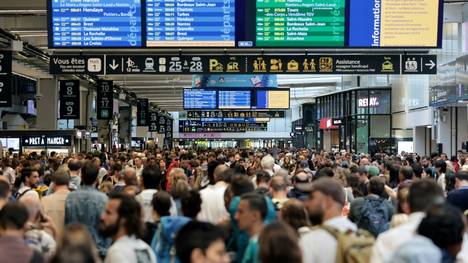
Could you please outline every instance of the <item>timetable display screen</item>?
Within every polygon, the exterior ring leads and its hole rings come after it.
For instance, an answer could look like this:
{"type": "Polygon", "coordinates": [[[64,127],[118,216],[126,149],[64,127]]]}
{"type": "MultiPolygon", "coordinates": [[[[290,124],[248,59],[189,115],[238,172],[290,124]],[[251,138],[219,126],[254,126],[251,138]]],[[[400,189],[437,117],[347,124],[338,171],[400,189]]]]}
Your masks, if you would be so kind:
{"type": "Polygon", "coordinates": [[[81,47],[95,48],[104,47],[142,47],[142,29],[141,0],[52,0],[49,4],[49,45],[54,48],[81,47]]]}
{"type": "Polygon", "coordinates": [[[235,47],[235,0],[146,0],[146,17],[147,47],[235,47]]]}
{"type": "Polygon", "coordinates": [[[257,0],[256,11],[256,46],[261,47],[289,47],[300,46],[304,47],[308,46],[313,47],[343,47],[345,43],[345,0],[298,0],[294,1],[274,0],[257,0]]]}
{"type": "Polygon", "coordinates": [[[256,48],[295,48],[299,49],[344,48],[440,48],[442,44],[443,0],[257,0],[48,0],[48,39],[50,48],[204,48],[237,48],[241,49],[256,48]]]}
{"type": "Polygon", "coordinates": [[[256,90],[256,98],[255,109],[289,109],[290,95],[289,90],[256,90]]]}
{"type": "Polygon", "coordinates": [[[183,97],[184,109],[217,109],[217,92],[214,90],[191,89],[184,89],[183,97]]]}
{"type": "Polygon", "coordinates": [[[218,98],[219,104],[219,109],[250,109],[251,107],[251,91],[249,90],[220,90],[218,94],[219,94],[218,98]]]}
{"type": "Polygon", "coordinates": [[[350,0],[349,41],[349,47],[435,47],[440,46],[441,20],[442,5],[440,0],[421,0],[417,1],[395,0],[350,0]]]}

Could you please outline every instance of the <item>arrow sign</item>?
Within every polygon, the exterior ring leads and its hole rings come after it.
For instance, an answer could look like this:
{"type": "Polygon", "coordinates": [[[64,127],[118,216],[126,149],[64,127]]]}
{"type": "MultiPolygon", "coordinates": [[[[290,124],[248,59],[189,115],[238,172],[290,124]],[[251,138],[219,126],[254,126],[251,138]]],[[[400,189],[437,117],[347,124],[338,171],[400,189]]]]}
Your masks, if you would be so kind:
{"type": "Polygon", "coordinates": [[[429,55],[423,54],[425,55],[402,55],[402,74],[437,74],[437,55],[429,55]]]}
{"type": "Polygon", "coordinates": [[[119,64],[116,64],[116,60],[114,58],[112,61],[112,64],[109,64],[109,67],[114,70],[116,70],[119,66],[119,64]]]}
{"type": "Polygon", "coordinates": [[[436,65],[433,60],[429,60],[429,63],[426,63],[425,66],[431,67],[428,69],[432,70],[436,65]]]}

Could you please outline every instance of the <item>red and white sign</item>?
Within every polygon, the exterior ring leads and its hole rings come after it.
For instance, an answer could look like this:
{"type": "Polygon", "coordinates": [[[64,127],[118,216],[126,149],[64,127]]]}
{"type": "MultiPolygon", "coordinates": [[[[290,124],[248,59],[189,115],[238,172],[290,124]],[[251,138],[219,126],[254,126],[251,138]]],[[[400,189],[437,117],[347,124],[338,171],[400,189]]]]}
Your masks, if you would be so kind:
{"type": "Polygon", "coordinates": [[[340,127],[333,125],[333,119],[331,118],[322,118],[320,121],[320,129],[337,129],[340,127]]]}

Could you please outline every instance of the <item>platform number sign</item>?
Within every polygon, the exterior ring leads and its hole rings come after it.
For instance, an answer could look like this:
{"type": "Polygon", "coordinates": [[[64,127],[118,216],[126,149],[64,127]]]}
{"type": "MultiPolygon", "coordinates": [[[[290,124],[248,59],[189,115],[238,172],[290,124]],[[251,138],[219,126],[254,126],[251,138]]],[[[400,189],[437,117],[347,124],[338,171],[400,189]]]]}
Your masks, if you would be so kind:
{"type": "Polygon", "coordinates": [[[158,117],[158,113],[156,112],[150,112],[149,115],[149,122],[148,124],[149,132],[158,132],[158,124],[159,120],[158,117]]]}
{"type": "Polygon", "coordinates": [[[80,99],[79,88],[80,84],[78,80],[63,80],[59,82],[59,88],[60,111],[60,119],[80,119],[80,99]]]}
{"type": "Polygon", "coordinates": [[[166,130],[166,117],[162,115],[159,116],[158,129],[158,133],[161,134],[165,134],[166,130]]]}
{"type": "Polygon", "coordinates": [[[12,57],[11,52],[7,51],[1,51],[0,54],[0,108],[5,107],[12,107],[12,57]]]}
{"type": "Polygon", "coordinates": [[[137,126],[148,126],[148,117],[149,103],[148,99],[138,99],[137,102],[137,126]]]}
{"type": "Polygon", "coordinates": [[[97,99],[96,103],[97,107],[97,119],[100,120],[111,120],[113,116],[113,82],[111,81],[99,81],[97,87],[97,99]]]}

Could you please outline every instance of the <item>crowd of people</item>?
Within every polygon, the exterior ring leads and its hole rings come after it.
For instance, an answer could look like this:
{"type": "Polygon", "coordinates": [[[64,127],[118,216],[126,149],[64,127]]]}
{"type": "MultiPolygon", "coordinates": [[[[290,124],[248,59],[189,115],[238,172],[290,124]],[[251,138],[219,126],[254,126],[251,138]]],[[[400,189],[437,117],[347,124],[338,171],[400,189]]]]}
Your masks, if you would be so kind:
{"type": "Polygon", "coordinates": [[[0,162],[0,262],[55,262],[87,263],[94,262],[117,263],[123,262],[136,263],[213,263],[236,262],[240,263],[329,262],[394,262],[429,263],[468,262],[468,237],[466,216],[468,216],[468,153],[460,151],[450,158],[445,154],[434,153],[427,157],[405,152],[395,156],[376,154],[372,156],[341,151],[332,153],[316,152],[306,149],[184,149],[175,148],[139,151],[85,152],[64,157],[52,152],[49,156],[44,152],[27,156],[8,153],[0,162]]]}

